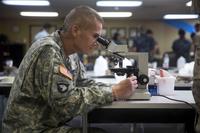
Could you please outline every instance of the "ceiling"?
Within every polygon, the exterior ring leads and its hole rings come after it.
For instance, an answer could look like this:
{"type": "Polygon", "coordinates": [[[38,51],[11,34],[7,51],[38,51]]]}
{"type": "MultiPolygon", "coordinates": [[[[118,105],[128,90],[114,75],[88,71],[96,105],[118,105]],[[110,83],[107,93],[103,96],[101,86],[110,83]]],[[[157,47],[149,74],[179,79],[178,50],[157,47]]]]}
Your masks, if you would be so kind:
{"type": "Polygon", "coordinates": [[[97,10],[98,11],[129,11],[133,12],[133,16],[130,18],[126,18],[129,19],[135,19],[139,20],[144,19],[162,19],[163,15],[171,13],[188,13],[188,14],[192,13],[192,11],[191,7],[186,7],[184,4],[190,0],[142,0],[144,4],[140,7],[129,7],[124,8],[118,7],[120,8],[112,7],[97,7],[96,5],[96,1],[98,0],[49,0],[51,5],[48,7],[37,7],[17,6],[10,6],[0,3],[0,19],[8,19],[12,18],[17,19],[26,19],[26,17],[23,17],[19,15],[20,10],[21,11],[55,11],[59,13],[59,15],[58,19],[63,19],[68,12],[74,7],[78,6],[79,5],[87,5],[97,10]]]}

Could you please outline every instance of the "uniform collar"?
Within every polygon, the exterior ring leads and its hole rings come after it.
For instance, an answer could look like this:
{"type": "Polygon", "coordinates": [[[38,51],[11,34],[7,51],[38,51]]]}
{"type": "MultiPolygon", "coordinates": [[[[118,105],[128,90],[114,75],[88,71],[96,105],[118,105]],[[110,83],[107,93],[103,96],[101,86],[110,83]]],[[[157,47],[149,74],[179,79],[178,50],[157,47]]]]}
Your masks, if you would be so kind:
{"type": "Polygon", "coordinates": [[[50,35],[54,37],[54,39],[61,49],[63,47],[63,43],[60,36],[60,31],[58,30],[54,32],[50,35]]]}
{"type": "Polygon", "coordinates": [[[69,65],[70,60],[69,57],[66,56],[64,50],[63,46],[64,44],[61,39],[60,32],[59,30],[58,30],[54,32],[50,35],[52,36],[54,40],[60,48],[60,52],[62,57],[63,57],[64,61],[64,65],[66,66],[70,66],[69,65]]]}

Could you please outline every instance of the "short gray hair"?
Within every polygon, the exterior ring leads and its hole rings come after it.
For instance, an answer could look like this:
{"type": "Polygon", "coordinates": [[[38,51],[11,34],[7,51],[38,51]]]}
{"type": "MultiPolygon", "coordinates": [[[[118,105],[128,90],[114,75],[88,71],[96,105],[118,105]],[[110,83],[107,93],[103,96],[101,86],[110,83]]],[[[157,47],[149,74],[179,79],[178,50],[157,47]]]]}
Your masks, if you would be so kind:
{"type": "Polygon", "coordinates": [[[88,26],[92,25],[94,21],[95,20],[96,20],[102,23],[102,24],[104,23],[103,19],[97,12],[97,11],[87,6],[79,6],[75,8],[70,11],[66,16],[64,22],[63,29],[64,31],[68,31],[69,27],[73,24],[77,24],[78,25],[82,28],[88,28],[88,26]]]}

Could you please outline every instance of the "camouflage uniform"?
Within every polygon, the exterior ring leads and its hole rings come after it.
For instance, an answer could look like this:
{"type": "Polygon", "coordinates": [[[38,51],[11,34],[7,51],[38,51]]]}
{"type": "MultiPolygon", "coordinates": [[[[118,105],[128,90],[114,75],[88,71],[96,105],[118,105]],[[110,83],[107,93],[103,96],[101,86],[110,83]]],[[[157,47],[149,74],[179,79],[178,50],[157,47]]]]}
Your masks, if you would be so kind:
{"type": "MultiPolygon", "coordinates": [[[[193,85],[192,89],[195,102],[196,102],[198,114],[200,115],[200,46],[198,46],[196,47],[195,60],[194,71],[193,75],[194,73],[193,80],[193,85]]],[[[197,125],[196,129],[197,133],[200,133],[200,118],[199,116],[197,125]]]]}
{"type": "MultiPolygon", "coordinates": [[[[92,80],[84,79],[84,73],[82,65],[78,59],[76,54],[71,55],[68,57],[65,56],[63,49],[63,44],[61,40],[59,35],[59,31],[57,31],[48,37],[40,39],[33,44],[25,56],[19,68],[19,72],[14,81],[10,94],[4,116],[3,121],[3,133],[36,133],[40,132],[47,133],[63,133],[70,132],[74,129],[62,125],[71,120],[74,117],[81,114],[85,111],[89,111],[94,108],[101,105],[110,104],[113,100],[111,87],[101,83],[96,83],[92,80]],[[69,77],[71,73],[72,77],[69,77]]],[[[76,131],[80,132],[77,128],[76,131]]]]}
{"type": "Polygon", "coordinates": [[[194,37],[194,41],[193,42],[195,46],[195,48],[199,46],[200,46],[200,32],[196,32],[196,35],[194,37]]]}

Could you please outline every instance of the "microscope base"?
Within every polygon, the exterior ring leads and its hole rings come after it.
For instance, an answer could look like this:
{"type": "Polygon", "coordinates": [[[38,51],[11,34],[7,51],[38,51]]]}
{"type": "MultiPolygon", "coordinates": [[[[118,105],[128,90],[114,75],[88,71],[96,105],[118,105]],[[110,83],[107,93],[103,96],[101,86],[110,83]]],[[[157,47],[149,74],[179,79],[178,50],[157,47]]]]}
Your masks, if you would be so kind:
{"type": "Polygon", "coordinates": [[[145,89],[136,89],[136,92],[129,98],[127,99],[130,100],[150,100],[151,94],[145,89]]]}

